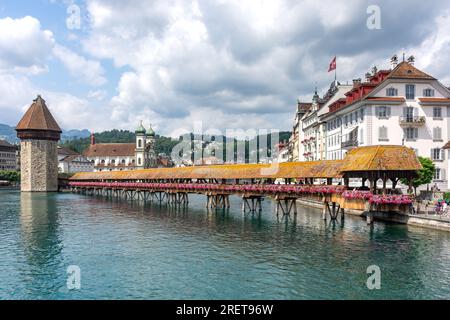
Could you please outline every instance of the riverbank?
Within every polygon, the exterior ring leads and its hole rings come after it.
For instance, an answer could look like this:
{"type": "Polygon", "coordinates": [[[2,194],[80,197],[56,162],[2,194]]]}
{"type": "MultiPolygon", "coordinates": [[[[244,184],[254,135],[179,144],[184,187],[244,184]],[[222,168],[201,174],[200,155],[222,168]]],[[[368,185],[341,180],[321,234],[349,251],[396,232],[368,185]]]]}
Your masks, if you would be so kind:
{"type": "MultiPolygon", "coordinates": [[[[381,221],[398,223],[434,229],[446,231],[450,232],[450,219],[444,219],[437,216],[433,216],[426,214],[402,214],[395,212],[384,212],[374,211],[373,214],[374,219],[381,221]]],[[[298,203],[306,206],[323,209],[323,203],[311,200],[297,200],[298,203]]],[[[366,211],[350,209],[346,209],[344,214],[349,214],[362,217],[366,217],[366,211]]]]}

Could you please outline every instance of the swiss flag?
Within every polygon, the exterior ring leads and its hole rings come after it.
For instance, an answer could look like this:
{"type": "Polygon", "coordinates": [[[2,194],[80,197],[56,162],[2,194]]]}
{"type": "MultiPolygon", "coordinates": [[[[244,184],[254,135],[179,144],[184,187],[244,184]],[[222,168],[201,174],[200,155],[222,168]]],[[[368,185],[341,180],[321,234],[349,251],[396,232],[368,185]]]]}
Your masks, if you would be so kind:
{"type": "Polygon", "coordinates": [[[332,61],[331,61],[329,65],[329,69],[328,72],[329,72],[336,69],[336,56],[335,56],[332,61]]]}

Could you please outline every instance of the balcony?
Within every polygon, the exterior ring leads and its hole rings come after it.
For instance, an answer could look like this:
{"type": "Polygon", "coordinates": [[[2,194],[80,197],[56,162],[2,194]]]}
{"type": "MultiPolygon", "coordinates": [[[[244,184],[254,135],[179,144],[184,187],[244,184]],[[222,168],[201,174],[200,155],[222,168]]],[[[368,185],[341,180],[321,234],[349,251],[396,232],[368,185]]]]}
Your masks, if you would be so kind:
{"type": "Polygon", "coordinates": [[[399,118],[399,122],[400,126],[411,127],[419,127],[425,125],[426,119],[424,116],[403,116],[399,118]]]}
{"type": "Polygon", "coordinates": [[[346,150],[351,149],[358,146],[358,140],[356,139],[350,139],[352,140],[342,141],[341,144],[341,148],[346,150]]]}

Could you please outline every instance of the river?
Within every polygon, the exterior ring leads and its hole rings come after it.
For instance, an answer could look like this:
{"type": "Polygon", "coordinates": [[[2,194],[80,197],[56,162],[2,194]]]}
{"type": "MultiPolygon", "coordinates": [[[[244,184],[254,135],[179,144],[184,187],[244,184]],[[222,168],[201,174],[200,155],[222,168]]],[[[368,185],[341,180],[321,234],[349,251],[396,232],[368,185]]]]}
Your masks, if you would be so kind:
{"type": "Polygon", "coordinates": [[[450,233],[404,225],[377,222],[369,227],[362,218],[347,215],[344,222],[323,221],[319,209],[300,207],[297,217],[277,217],[274,212],[274,203],[267,198],[263,203],[263,212],[254,214],[241,212],[241,199],[232,196],[230,210],[206,211],[204,197],[199,195],[191,196],[188,209],[172,208],[163,205],[66,193],[34,194],[0,190],[0,299],[375,299],[450,299],[450,233]],[[379,266],[381,273],[381,288],[371,290],[366,286],[367,268],[372,265],[379,266]],[[80,268],[80,289],[69,290],[66,283],[69,276],[67,268],[74,265],[80,268]]]}

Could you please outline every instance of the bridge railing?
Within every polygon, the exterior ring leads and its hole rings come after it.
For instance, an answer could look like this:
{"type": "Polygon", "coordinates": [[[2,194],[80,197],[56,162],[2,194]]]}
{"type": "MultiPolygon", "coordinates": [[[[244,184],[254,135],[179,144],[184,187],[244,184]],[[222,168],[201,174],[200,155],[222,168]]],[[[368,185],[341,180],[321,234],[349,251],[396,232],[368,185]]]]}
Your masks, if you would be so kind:
{"type": "Polygon", "coordinates": [[[73,187],[92,188],[134,189],[154,191],[168,191],[175,190],[181,192],[192,192],[197,193],[210,192],[239,193],[277,194],[281,193],[286,194],[340,194],[346,190],[345,186],[331,185],[293,185],[263,184],[224,184],[202,183],[151,183],[129,182],[70,182],[69,186],[73,187]]]}

